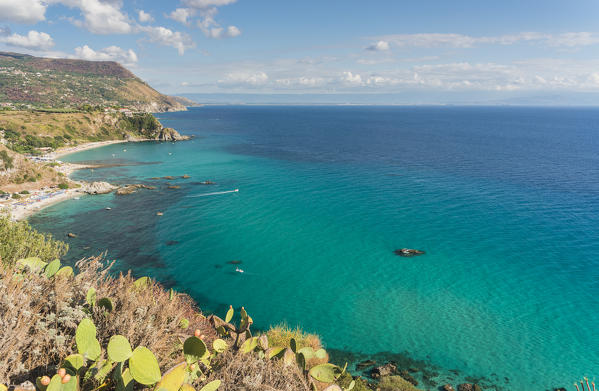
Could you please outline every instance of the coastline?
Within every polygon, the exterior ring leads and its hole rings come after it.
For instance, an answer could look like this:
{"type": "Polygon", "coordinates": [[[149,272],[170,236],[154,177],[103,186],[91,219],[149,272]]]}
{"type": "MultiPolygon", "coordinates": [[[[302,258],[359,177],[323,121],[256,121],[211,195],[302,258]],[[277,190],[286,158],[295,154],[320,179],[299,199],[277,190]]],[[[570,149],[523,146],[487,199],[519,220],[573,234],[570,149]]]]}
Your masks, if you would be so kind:
{"type": "MultiPolygon", "coordinates": [[[[72,188],[50,192],[46,192],[41,190],[32,192],[32,195],[23,200],[11,200],[7,203],[1,206],[0,211],[7,212],[11,219],[15,221],[24,220],[47,207],[81,196],[90,195],[83,190],[87,182],[72,181],[81,186],[77,188],[72,188]]],[[[105,141],[84,143],[73,147],[65,147],[44,156],[54,159],[78,152],[89,150],[109,145],[131,142],[153,141],[149,139],[140,139],[138,140],[109,140],[105,141]]],[[[77,170],[96,167],[92,165],[79,164],[62,162],[56,169],[70,179],[70,175],[77,170]]]]}

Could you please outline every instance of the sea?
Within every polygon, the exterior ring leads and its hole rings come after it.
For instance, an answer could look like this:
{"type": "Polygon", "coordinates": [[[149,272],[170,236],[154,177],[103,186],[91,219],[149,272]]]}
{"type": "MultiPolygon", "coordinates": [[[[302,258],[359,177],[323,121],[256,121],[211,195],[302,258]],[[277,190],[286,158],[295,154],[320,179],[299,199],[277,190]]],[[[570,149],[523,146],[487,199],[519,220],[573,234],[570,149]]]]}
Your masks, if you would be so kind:
{"type": "Polygon", "coordinates": [[[155,186],[129,195],[96,195],[60,203],[39,212],[28,220],[33,226],[71,244],[66,263],[99,253],[115,261],[114,272],[131,270],[135,276],[148,276],[192,296],[203,311],[223,316],[229,305],[246,308],[260,330],[281,323],[320,335],[335,363],[347,362],[357,375],[355,363],[367,359],[396,362],[404,369],[411,368],[422,389],[432,390],[446,383],[477,382],[485,389],[519,391],[574,390],[572,383],[586,375],[593,380],[599,373],[599,108],[348,106],[204,106],[184,112],[156,114],[162,123],[194,138],[190,141],[117,144],[69,155],[62,160],[100,164],[105,167],[76,171],[74,179],[155,186]],[[403,258],[393,252],[401,248],[424,250],[424,255],[403,258]],[[78,235],[67,239],[68,231],[78,235]]]}

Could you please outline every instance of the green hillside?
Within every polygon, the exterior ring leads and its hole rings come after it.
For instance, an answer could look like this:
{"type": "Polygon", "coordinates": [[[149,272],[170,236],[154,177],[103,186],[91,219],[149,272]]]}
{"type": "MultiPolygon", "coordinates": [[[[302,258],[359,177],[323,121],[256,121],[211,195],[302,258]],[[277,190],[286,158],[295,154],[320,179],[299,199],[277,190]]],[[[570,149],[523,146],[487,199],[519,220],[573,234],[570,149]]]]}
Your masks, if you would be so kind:
{"type": "Polygon", "coordinates": [[[0,52],[0,105],[5,104],[29,105],[34,108],[75,108],[83,105],[102,106],[124,106],[135,110],[149,112],[185,110],[184,106],[171,97],[161,94],[118,63],[109,61],[86,61],[82,60],[41,58],[23,54],[0,52]]]}

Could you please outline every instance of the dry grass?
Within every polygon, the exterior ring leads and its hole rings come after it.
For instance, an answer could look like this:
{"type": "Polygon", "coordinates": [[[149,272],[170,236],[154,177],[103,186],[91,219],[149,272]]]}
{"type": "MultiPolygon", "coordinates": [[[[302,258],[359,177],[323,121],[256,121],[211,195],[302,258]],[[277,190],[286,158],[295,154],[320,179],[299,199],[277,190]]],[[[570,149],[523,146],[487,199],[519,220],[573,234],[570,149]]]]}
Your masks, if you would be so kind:
{"type": "Polygon", "coordinates": [[[269,329],[266,334],[268,338],[270,346],[289,346],[291,338],[295,339],[298,349],[305,347],[311,347],[315,350],[321,349],[322,345],[319,335],[305,333],[299,327],[291,328],[286,324],[279,324],[281,325],[274,326],[269,329]]]}
{"type": "MultiPolygon", "coordinates": [[[[221,360],[221,364],[217,370],[207,379],[205,383],[218,379],[222,381],[219,391],[310,391],[309,386],[296,365],[285,366],[282,360],[272,361],[261,359],[254,354],[230,353],[224,354],[221,360]]],[[[200,389],[202,384],[198,383],[196,389],[200,389]]]]}
{"type": "Polygon", "coordinates": [[[112,278],[98,257],[79,262],[80,273],[74,278],[48,278],[28,273],[25,279],[15,279],[13,269],[7,268],[0,270],[0,331],[0,383],[17,384],[24,380],[30,380],[39,375],[52,372],[62,359],[75,351],[74,336],[77,325],[85,316],[87,290],[92,286],[97,290],[97,298],[110,297],[115,309],[109,314],[97,306],[90,315],[98,330],[98,340],[105,347],[110,336],[117,334],[125,335],[134,346],[144,345],[154,352],[162,368],[168,368],[180,359],[178,337],[185,338],[199,328],[209,341],[214,337],[214,331],[187,295],[178,294],[170,301],[169,294],[156,283],[142,290],[133,288],[133,278],[129,275],[112,278]],[[178,325],[183,316],[190,320],[190,327],[184,331],[178,325]]]}

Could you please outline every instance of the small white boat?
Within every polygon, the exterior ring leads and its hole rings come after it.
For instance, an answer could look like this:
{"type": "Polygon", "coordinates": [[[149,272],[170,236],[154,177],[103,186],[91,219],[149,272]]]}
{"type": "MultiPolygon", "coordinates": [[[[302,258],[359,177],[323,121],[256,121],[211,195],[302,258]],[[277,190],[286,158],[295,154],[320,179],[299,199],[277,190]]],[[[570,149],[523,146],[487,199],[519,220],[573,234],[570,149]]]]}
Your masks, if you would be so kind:
{"type": "Polygon", "coordinates": [[[79,197],[74,197],[74,200],[78,200],[81,198],[79,197]]]}
{"type": "Polygon", "coordinates": [[[241,269],[237,267],[235,271],[239,273],[244,273],[244,270],[241,269]]]}
{"type": "Polygon", "coordinates": [[[111,210],[111,207],[106,207],[105,210],[111,210]]]}
{"type": "Polygon", "coordinates": [[[239,192],[239,189],[234,189],[234,192],[239,192]]]}

